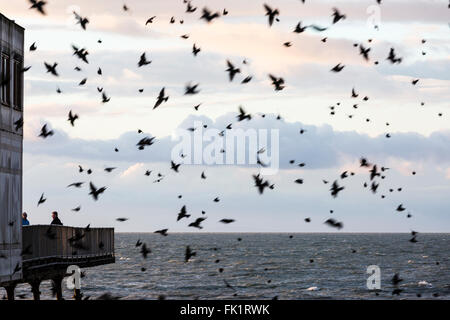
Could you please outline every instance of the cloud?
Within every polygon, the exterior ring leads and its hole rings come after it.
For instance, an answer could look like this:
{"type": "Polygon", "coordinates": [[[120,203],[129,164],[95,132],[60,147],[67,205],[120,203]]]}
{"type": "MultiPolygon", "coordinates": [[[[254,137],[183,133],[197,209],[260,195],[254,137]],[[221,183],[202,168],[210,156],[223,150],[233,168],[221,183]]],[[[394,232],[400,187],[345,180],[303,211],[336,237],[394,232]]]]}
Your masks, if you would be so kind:
{"type": "Polygon", "coordinates": [[[123,78],[127,80],[141,80],[142,78],[142,76],[131,70],[127,68],[124,68],[123,71],[123,78]]]}
{"type": "MultiPolygon", "coordinates": [[[[342,132],[333,130],[331,126],[327,125],[317,126],[307,125],[297,122],[292,123],[276,120],[274,115],[267,114],[265,120],[254,114],[255,119],[248,122],[235,123],[232,128],[246,130],[250,129],[268,131],[275,129],[279,131],[280,142],[279,146],[280,154],[280,163],[282,168],[289,168],[288,160],[294,159],[298,162],[303,162],[307,164],[306,169],[329,168],[341,165],[350,159],[354,161],[363,156],[376,161],[392,158],[410,162],[429,162],[439,164],[450,164],[450,132],[434,132],[428,137],[415,133],[391,133],[391,138],[387,139],[384,135],[373,137],[352,131],[342,132]],[[300,136],[299,129],[307,130],[300,136]]],[[[135,132],[126,132],[117,139],[111,140],[88,140],[71,138],[62,131],[56,131],[55,136],[42,140],[25,141],[25,149],[27,153],[36,154],[44,154],[56,157],[64,156],[76,159],[93,159],[106,161],[149,162],[170,162],[172,149],[179,144],[170,137],[157,137],[154,144],[142,150],[138,150],[136,143],[146,135],[135,132]],[[120,152],[114,153],[115,146],[119,148],[120,152]]],[[[218,118],[214,121],[206,117],[199,117],[189,116],[179,127],[185,129],[201,124],[206,124],[208,128],[197,128],[204,131],[214,128],[221,132],[227,125],[234,122],[235,114],[228,114],[218,118]]],[[[181,151],[189,156],[193,149],[181,151]]],[[[249,143],[244,151],[249,154],[249,143]]],[[[204,149],[209,143],[203,142],[204,149]]]]}
{"type": "Polygon", "coordinates": [[[120,174],[121,179],[122,178],[126,178],[134,175],[139,171],[143,171],[144,165],[144,163],[137,163],[133,165],[132,165],[120,174]]]}

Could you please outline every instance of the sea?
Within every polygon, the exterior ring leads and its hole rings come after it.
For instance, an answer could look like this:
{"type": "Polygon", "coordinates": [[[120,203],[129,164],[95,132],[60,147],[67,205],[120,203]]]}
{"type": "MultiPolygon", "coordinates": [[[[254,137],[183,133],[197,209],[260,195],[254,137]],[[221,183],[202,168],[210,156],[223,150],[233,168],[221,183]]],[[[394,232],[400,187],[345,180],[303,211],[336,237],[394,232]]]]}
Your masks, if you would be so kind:
{"type": "MultiPolygon", "coordinates": [[[[450,234],[418,234],[416,243],[410,242],[411,234],[365,233],[170,233],[166,236],[152,233],[119,233],[115,235],[115,263],[84,269],[81,285],[84,298],[95,299],[107,295],[114,298],[131,300],[150,299],[277,299],[283,300],[315,299],[450,299],[450,234]],[[368,266],[374,266],[379,272],[379,289],[368,287],[368,266]],[[151,251],[145,260],[136,244],[138,240],[146,244],[151,251]],[[185,263],[185,251],[187,244],[197,254],[185,263]],[[397,273],[402,281],[395,286],[390,279],[397,273]],[[392,292],[396,288],[401,290],[398,295],[392,292]]],[[[32,299],[29,285],[21,283],[16,290],[17,299],[32,299]]],[[[50,280],[41,284],[42,299],[53,299],[50,280]]],[[[73,292],[64,285],[63,298],[71,300],[73,292]]],[[[0,297],[5,294],[0,288],[0,297]]]]}

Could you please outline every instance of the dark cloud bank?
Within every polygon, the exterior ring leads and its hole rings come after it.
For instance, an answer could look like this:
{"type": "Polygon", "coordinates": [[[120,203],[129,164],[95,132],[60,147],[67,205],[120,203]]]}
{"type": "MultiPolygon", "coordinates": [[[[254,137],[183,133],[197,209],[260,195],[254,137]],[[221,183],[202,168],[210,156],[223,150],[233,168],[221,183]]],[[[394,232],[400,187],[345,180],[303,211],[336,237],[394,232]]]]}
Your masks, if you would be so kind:
{"type": "MultiPolygon", "coordinates": [[[[338,132],[328,125],[317,126],[309,125],[304,125],[298,122],[293,123],[277,120],[275,115],[269,114],[264,118],[257,115],[250,121],[235,123],[236,114],[230,113],[220,117],[215,121],[203,116],[189,116],[179,127],[186,129],[200,124],[223,131],[228,124],[233,123],[233,129],[279,129],[280,168],[290,168],[289,160],[294,159],[298,162],[305,162],[309,169],[331,168],[349,161],[356,161],[363,156],[373,160],[380,161],[390,158],[394,158],[408,161],[431,162],[437,165],[450,165],[450,132],[446,131],[433,132],[429,137],[414,133],[391,133],[391,138],[387,138],[383,135],[372,137],[352,131],[338,132]],[[305,130],[303,134],[299,134],[301,129],[305,130]]],[[[139,135],[137,131],[123,133],[118,139],[108,140],[87,140],[69,137],[66,132],[56,131],[54,136],[44,140],[24,142],[24,150],[29,154],[71,158],[75,160],[102,160],[106,162],[118,161],[131,162],[170,162],[172,149],[178,142],[169,137],[156,137],[154,144],[139,151],[136,143],[145,136],[152,136],[150,131],[139,135]],[[116,153],[113,149],[117,147],[120,151],[116,153]]],[[[204,147],[211,142],[203,142],[204,147]]],[[[187,149],[182,152],[188,153],[187,149]]]]}

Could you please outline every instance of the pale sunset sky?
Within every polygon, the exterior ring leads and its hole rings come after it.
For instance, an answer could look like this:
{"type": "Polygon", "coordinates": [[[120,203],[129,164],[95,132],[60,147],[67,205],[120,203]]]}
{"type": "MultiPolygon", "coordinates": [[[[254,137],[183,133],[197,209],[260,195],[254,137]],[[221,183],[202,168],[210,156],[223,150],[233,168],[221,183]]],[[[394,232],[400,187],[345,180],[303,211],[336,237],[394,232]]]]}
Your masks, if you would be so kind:
{"type": "Polygon", "coordinates": [[[51,211],[56,210],[65,225],[113,226],[119,232],[150,232],[164,228],[177,232],[200,231],[187,227],[187,223],[206,212],[203,232],[319,232],[338,231],[323,224],[326,219],[333,218],[344,223],[343,232],[450,232],[450,12],[448,1],[402,0],[364,1],[288,0],[242,1],[192,0],[195,12],[187,13],[184,1],[94,0],[48,0],[45,17],[29,7],[29,2],[0,0],[0,12],[25,28],[25,66],[32,66],[25,74],[23,208],[32,224],[49,224],[51,211]],[[259,196],[252,177],[260,169],[252,165],[181,165],[179,174],[170,169],[170,152],[175,143],[172,139],[175,129],[192,127],[196,120],[223,131],[230,122],[236,128],[279,129],[280,169],[276,175],[264,177],[276,186],[259,196]],[[370,182],[368,169],[358,166],[361,156],[373,163],[388,168],[376,194],[363,187],[364,182],[370,182]],[[228,14],[208,23],[199,19],[205,5],[213,12],[227,10],[228,14]],[[280,10],[279,21],[269,27],[263,3],[280,10]],[[96,203],[88,194],[90,181],[107,189],[96,203]],[[231,83],[225,70],[227,59],[242,71],[231,83]],[[72,45],[88,49],[88,65],[73,55],[72,45]],[[302,33],[292,32],[300,20],[304,26],[313,24],[329,28],[322,32],[308,28],[302,33]],[[275,92],[267,74],[284,78],[286,88],[275,92]],[[155,144],[140,151],[135,144],[145,136],[156,136],[155,144]],[[335,179],[346,188],[336,198],[331,197],[329,187],[335,179]],[[153,106],[163,86],[170,99],[153,111],[153,106]],[[74,21],[73,10],[90,20],[85,31],[74,21]],[[200,94],[184,96],[185,84],[199,83],[200,94]],[[239,105],[252,115],[252,120],[236,123],[239,105]],[[58,63],[59,78],[46,73],[44,62],[58,63]],[[44,140],[37,135],[46,122],[56,134],[44,140]],[[176,215],[185,204],[191,220],[176,222],[176,215]],[[386,60],[391,46],[402,59],[399,65],[386,60]],[[345,19],[332,25],[332,7],[347,15],[345,19]],[[369,61],[364,60],[354,43],[370,48],[369,61]],[[97,87],[102,87],[112,101],[103,104],[97,87]],[[144,51],[151,64],[138,68],[139,58],[144,51]],[[67,120],[69,110],[79,115],[73,128],[67,120]],[[65,188],[72,182],[86,182],[81,189],[65,188]],[[329,72],[338,62],[346,66],[340,73],[329,72]],[[91,175],[78,172],[78,165],[94,170],[91,175]],[[231,218],[237,221],[227,226],[218,222],[223,218],[231,218]],[[37,202],[43,192],[48,200],[37,208],[37,202]],[[166,176],[160,183],[153,183],[159,171],[166,176]],[[196,57],[191,53],[194,42],[201,50],[196,57]],[[345,179],[339,177],[344,170],[356,174],[345,179]],[[395,210],[400,203],[407,209],[402,214],[395,210]],[[240,84],[247,75],[254,77],[248,84],[240,84]],[[118,167],[110,174],[103,170],[107,167],[118,167]],[[28,48],[35,42],[38,50],[30,52],[28,48]],[[371,24],[375,12],[378,30],[371,24]],[[156,16],[152,24],[144,25],[151,16],[156,16]],[[360,95],[351,99],[352,87],[360,95]],[[125,222],[116,222],[117,217],[130,218],[125,222]],[[86,77],[86,86],[77,85],[86,77]],[[152,170],[151,177],[145,176],[146,170],[152,170]],[[81,205],[79,213],[70,210],[81,205]],[[199,179],[204,170],[207,180],[199,179]],[[412,79],[420,79],[416,85],[411,84],[412,79]],[[293,183],[300,178],[304,184],[293,183]]]}

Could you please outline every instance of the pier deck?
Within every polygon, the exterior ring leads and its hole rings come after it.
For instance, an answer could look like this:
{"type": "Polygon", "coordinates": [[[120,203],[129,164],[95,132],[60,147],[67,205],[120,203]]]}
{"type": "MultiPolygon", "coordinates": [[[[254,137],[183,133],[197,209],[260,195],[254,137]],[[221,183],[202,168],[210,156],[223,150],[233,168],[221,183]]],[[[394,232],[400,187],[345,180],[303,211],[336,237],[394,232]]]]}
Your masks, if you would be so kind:
{"type": "Polygon", "coordinates": [[[42,281],[52,279],[56,285],[57,291],[57,298],[62,298],[60,291],[58,296],[58,289],[61,291],[61,281],[65,277],[68,266],[73,265],[84,268],[113,263],[115,262],[114,247],[114,228],[93,228],[89,229],[54,225],[34,225],[22,227],[22,278],[6,283],[0,284],[6,288],[8,293],[8,298],[14,299],[14,289],[17,284],[22,283],[29,283],[32,287],[35,299],[39,299],[39,286],[42,281]]]}

